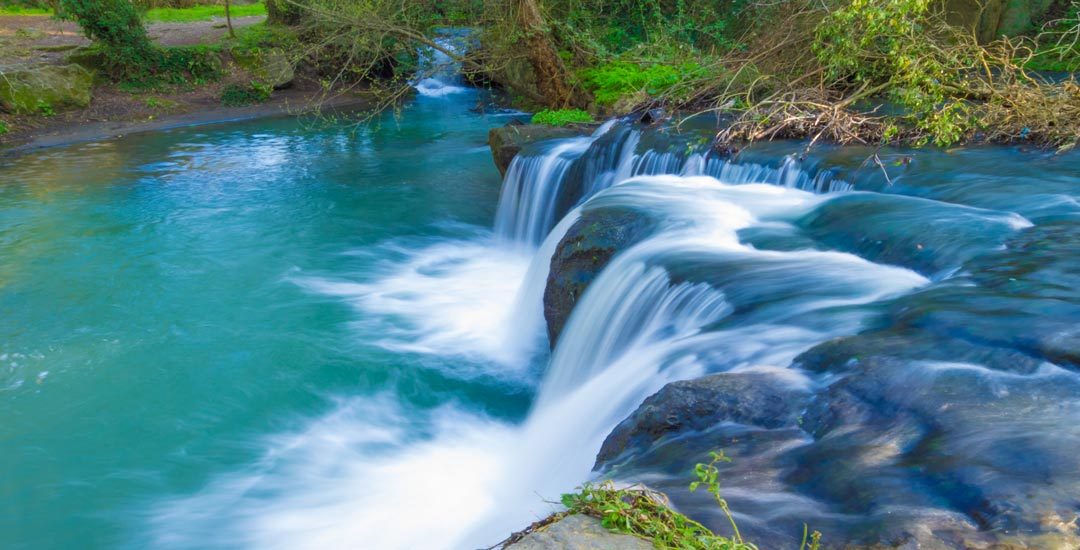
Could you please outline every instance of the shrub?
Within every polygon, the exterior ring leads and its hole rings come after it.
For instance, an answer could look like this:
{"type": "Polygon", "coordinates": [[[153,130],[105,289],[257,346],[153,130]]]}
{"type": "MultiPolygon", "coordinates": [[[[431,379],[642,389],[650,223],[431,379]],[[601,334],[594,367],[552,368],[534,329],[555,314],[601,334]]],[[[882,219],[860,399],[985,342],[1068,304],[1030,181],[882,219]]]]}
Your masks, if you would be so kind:
{"type": "Polygon", "coordinates": [[[4,121],[0,121],[0,136],[2,136],[10,132],[10,127],[4,121]]]}
{"type": "Polygon", "coordinates": [[[584,69],[580,74],[585,87],[592,92],[597,102],[602,105],[612,105],[624,98],[642,92],[652,96],[668,92],[673,88],[688,80],[700,75],[702,68],[697,63],[691,62],[673,64],[657,63],[645,65],[624,61],[613,61],[595,67],[584,69]]]}
{"type": "Polygon", "coordinates": [[[593,118],[588,112],[578,109],[563,109],[559,110],[545,110],[535,113],[530,121],[534,124],[540,124],[552,126],[565,126],[575,123],[586,123],[593,122],[593,118]]]}
{"type": "Polygon", "coordinates": [[[272,91],[272,87],[256,82],[252,82],[248,85],[232,84],[227,85],[223,90],[221,98],[222,103],[227,106],[241,106],[264,102],[270,98],[272,91]]]}
{"type": "Polygon", "coordinates": [[[100,45],[105,58],[106,70],[115,75],[124,75],[145,70],[147,66],[155,66],[158,59],[157,50],[150,41],[134,5],[127,0],[61,0],[61,5],[65,13],[74,18],[83,30],[86,36],[100,45]]]}

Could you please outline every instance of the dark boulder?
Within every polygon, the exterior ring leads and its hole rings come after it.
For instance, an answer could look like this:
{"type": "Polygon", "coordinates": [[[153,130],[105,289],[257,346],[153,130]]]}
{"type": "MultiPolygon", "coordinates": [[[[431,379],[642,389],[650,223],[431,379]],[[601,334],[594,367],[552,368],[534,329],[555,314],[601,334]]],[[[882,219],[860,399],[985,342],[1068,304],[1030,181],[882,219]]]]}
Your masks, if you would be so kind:
{"type": "Polygon", "coordinates": [[[639,408],[613,430],[604,441],[596,459],[595,468],[602,467],[628,450],[643,449],[666,437],[683,433],[704,431],[722,422],[728,422],[769,429],[797,426],[798,414],[809,398],[809,393],[791,385],[769,373],[753,372],[715,374],[692,380],[673,382],[645,400],[639,408]]]}
{"type": "Polygon", "coordinates": [[[589,134],[592,130],[592,126],[580,125],[559,127],[531,124],[526,125],[516,124],[510,124],[506,126],[490,129],[488,141],[493,155],[494,161],[501,174],[505,176],[506,171],[514,157],[525,145],[545,140],[580,136],[589,134]]]}
{"type": "Polygon", "coordinates": [[[583,212],[581,217],[568,231],[559,244],[552,256],[550,269],[544,295],[544,314],[547,325],[549,341],[553,349],[578,299],[582,296],[588,286],[607,264],[615,254],[646,238],[653,229],[653,221],[645,215],[631,210],[606,208],[583,212]]]}

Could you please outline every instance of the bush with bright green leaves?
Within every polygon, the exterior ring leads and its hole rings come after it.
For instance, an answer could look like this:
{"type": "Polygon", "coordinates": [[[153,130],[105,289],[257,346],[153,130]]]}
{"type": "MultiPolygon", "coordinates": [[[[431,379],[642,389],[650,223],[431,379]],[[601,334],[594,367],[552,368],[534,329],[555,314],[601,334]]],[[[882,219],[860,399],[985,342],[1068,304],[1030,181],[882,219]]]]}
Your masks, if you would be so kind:
{"type": "Polygon", "coordinates": [[[586,111],[579,109],[562,109],[558,110],[545,110],[535,113],[530,121],[534,124],[538,124],[561,127],[572,124],[593,122],[593,116],[586,111]]]}

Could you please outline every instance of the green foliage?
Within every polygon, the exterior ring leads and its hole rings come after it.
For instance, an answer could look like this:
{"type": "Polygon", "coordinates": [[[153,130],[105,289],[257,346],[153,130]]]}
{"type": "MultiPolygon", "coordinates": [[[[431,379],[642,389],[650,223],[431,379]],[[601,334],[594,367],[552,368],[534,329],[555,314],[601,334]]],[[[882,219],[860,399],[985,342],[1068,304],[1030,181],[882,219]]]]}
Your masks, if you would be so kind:
{"type": "Polygon", "coordinates": [[[219,46],[196,45],[161,48],[156,47],[147,54],[146,65],[129,69],[120,85],[121,89],[131,92],[166,89],[172,87],[184,87],[200,85],[219,80],[223,72],[219,46]]]}
{"type": "Polygon", "coordinates": [[[272,93],[272,87],[253,81],[249,85],[233,84],[226,85],[223,90],[221,98],[222,103],[227,106],[242,106],[264,102],[269,99],[272,93]]]}
{"type": "Polygon", "coordinates": [[[724,0],[705,2],[690,0],[550,0],[544,4],[551,13],[551,19],[562,23],[565,29],[560,33],[566,38],[588,43],[600,53],[618,54],[645,44],[679,43],[706,50],[715,49],[725,50],[734,47],[741,19],[748,2],[744,0],[724,0]]]}
{"type": "MultiPolygon", "coordinates": [[[[658,548],[676,550],[757,550],[757,546],[743,540],[725,499],[721,497],[718,464],[732,461],[721,451],[710,453],[711,462],[696,465],[694,471],[696,480],[688,486],[692,492],[702,488],[712,495],[732,525],[734,536],[730,538],[717,535],[701,524],[673,510],[666,505],[662,496],[642,488],[617,489],[610,480],[597,485],[585,484],[579,492],[562,495],[561,501],[569,514],[585,514],[600,519],[605,528],[649,540],[658,548]]],[[[811,534],[805,524],[800,550],[820,550],[821,533],[815,531],[811,534]]]]}
{"type": "Polygon", "coordinates": [[[976,129],[976,121],[962,91],[965,87],[961,68],[971,67],[975,64],[963,47],[941,47],[930,31],[930,0],[853,0],[847,6],[830,12],[816,27],[813,48],[815,54],[828,76],[857,89],[856,98],[866,90],[873,92],[882,91],[907,111],[906,120],[924,135],[922,143],[931,142],[940,146],[949,146],[964,139],[976,129]]]}
{"type": "Polygon", "coordinates": [[[585,69],[580,72],[581,79],[587,89],[592,92],[598,103],[602,105],[613,105],[622,99],[642,92],[651,96],[668,92],[685,81],[698,77],[702,72],[702,67],[694,62],[671,64],[656,63],[644,65],[623,61],[613,61],[585,69]]]}
{"type": "MultiPolygon", "coordinates": [[[[185,8],[156,8],[145,11],[145,20],[149,22],[190,22],[210,20],[214,18],[225,18],[224,5],[201,5],[185,8]]],[[[250,4],[231,4],[230,9],[231,18],[262,15],[266,15],[266,6],[261,2],[250,4]]]]}
{"type": "Polygon", "coordinates": [[[1027,69],[1057,72],[1073,72],[1080,71],[1080,0],[1074,0],[1069,7],[1064,17],[1052,21],[1047,24],[1037,38],[1037,48],[1032,57],[1025,65],[1027,69]]]}
{"type": "Polygon", "coordinates": [[[852,80],[856,82],[877,82],[890,78],[899,71],[916,63],[915,57],[924,52],[922,48],[908,49],[912,44],[910,38],[922,30],[922,18],[926,15],[930,0],[852,0],[850,4],[829,13],[816,28],[813,50],[831,78],[852,80]]]}
{"type": "Polygon", "coordinates": [[[0,136],[2,136],[10,132],[10,128],[6,122],[2,121],[0,121],[0,136]]]}
{"type": "Polygon", "coordinates": [[[586,123],[593,122],[593,117],[586,111],[579,109],[562,109],[558,110],[545,110],[535,113],[530,121],[534,124],[540,124],[552,126],[565,126],[576,123],[586,123]]]}
{"type": "Polygon", "coordinates": [[[122,75],[145,71],[144,67],[156,65],[156,49],[150,41],[134,5],[127,0],[61,0],[61,5],[64,11],[76,20],[88,38],[100,46],[106,60],[106,70],[115,75],[122,75]]]}
{"type": "Polygon", "coordinates": [[[39,98],[36,105],[36,111],[42,116],[48,117],[55,116],[56,112],[54,107],[48,102],[39,98]]]}
{"type": "Polygon", "coordinates": [[[756,550],[756,546],[716,535],[704,526],[673,510],[652,497],[645,491],[629,489],[616,489],[610,481],[597,485],[585,484],[579,493],[562,495],[562,502],[570,513],[583,514],[599,518],[605,528],[647,539],[659,548],[694,550],[756,550]]]}
{"type": "Polygon", "coordinates": [[[236,30],[236,37],[228,42],[230,49],[235,52],[253,52],[268,48],[280,48],[286,51],[293,51],[299,47],[299,42],[295,32],[287,27],[276,25],[269,25],[265,23],[261,23],[241,28],[236,30]]]}

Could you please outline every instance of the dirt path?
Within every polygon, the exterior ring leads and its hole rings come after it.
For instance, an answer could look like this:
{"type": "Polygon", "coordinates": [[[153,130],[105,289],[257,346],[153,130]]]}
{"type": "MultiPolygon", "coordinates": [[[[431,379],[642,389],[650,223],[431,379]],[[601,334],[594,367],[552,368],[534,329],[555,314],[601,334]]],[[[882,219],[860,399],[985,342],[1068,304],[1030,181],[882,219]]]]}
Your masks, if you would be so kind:
{"type": "MultiPolygon", "coordinates": [[[[70,49],[90,44],[75,22],[55,20],[47,16],[0,16],[0,66],[27,63],[60,63],[70,49]]],[[[149,36],[161,45],[171,46],[218,43],[227,31],[223,18],[216,18],[212,20],[182,23],[152,23],[147,25],[149,36]]],[[[234,28],[243,28],[263,21],[265,16],[252,16],[233,19],[234,28]]]]}

